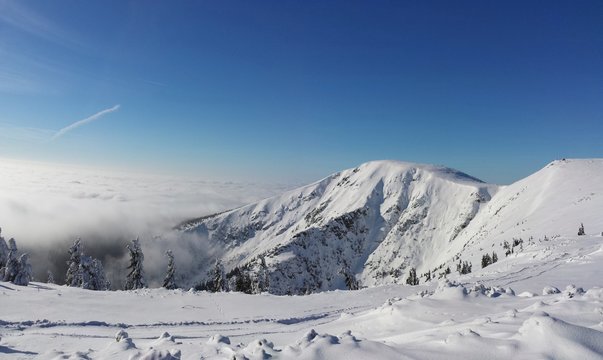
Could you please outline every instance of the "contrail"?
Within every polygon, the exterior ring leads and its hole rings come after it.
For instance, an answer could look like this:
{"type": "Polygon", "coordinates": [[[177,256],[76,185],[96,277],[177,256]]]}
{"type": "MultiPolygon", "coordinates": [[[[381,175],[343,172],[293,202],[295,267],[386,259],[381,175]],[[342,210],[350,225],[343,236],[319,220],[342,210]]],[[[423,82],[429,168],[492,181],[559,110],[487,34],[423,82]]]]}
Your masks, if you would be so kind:
{"type": "Polygon", "coordinates": [[[120,108],[120,105],[116,105],[112,107],[104,110],[103,110],[92,115],[86,118],[73,123],[57,131],[52,138],[52,141],[62,136],[66,133],[81,126],[96,120],[109,113],[116,111],[120,108]]]}

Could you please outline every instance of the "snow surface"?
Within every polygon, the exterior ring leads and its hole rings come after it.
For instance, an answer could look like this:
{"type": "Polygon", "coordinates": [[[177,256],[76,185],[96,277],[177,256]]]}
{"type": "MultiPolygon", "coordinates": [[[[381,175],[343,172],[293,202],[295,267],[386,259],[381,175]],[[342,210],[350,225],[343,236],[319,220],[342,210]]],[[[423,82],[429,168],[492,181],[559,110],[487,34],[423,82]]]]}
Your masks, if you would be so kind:
{"type": "Polygon", "coordinates": [[[603,288],[599,288],[603,274],[603,237],[598,235],[555,238],[526,248],[521,256],[504,257],[496,264],[463,276],[451,274],[448,279],[419,286],[385,285],[354,291],[338,290],[302,296],[248,295],[237,293],[212,293],[177,290],[147,289],[132,291],[92,291],[33,282],[27,288],[0,282],[0,357],[10,359],[32,358],[49,359],[229,359],[233,358],[264,359],[268,358],[297,359],[449,359],[456,358],[471,359],[506,358],[529,359],[603,359],[603,288]]]}

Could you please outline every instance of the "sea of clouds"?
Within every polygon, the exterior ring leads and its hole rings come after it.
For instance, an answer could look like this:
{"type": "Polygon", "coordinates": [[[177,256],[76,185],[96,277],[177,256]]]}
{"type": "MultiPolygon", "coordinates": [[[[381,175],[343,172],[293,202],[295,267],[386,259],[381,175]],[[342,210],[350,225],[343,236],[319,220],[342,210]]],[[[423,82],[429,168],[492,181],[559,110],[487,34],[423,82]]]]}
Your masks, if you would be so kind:
{"type": "Polygon", "coordinates": [[[205,181],[201,179],[121,173],[88,168],[2,159],[0,157],[0,224],[3,238],[15,237],[20,250],[30,253],[36,280],[45,281],[49,269],[60,284],[65,275],[68,246],[78,237],[82,239],[86,254],[101,259],[114,288],[120,288],[127,271],[126,243],[135,238],[140,238],[145,256],[145,268],[150,286],[160,286],[167,262],[165,251],[171,248],[176,258],[178,271],[184,283],[194,281],[187,275],[205,266],[204,262],[209,261],[214,250],[208,246],[206,241],[195,234],[174,231],[173,227],[185,220],[234,208],[281,193],[291,187],[286,185],[205,181]]]}

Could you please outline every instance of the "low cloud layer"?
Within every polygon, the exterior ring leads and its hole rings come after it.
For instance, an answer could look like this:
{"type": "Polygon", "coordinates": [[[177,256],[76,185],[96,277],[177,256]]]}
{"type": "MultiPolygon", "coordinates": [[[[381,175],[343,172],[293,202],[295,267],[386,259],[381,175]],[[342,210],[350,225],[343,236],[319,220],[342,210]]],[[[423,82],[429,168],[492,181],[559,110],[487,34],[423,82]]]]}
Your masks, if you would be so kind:
{"type": "Polygon", "coordinates": [[[140,237],[145,255],[145,268],[151,285],[158,285],[163,276],[167,262],[164,253],[167,248],[173,249],[181,277],[206,264],[213,251],[202,238],[173,231],[172,227],[184,220],[234,208],[280,193],[288,187],[252,184],[208,182],[202,180],[112,173],[80,168],[0,159],[0,227],[5,238],[14,237],[20,249],[30,253],[36,278],[45,282],[47,270],[51,270],[59,282],[64,276],[68,247],[78,236],[82,239],[86,253],[102,260],[109,277],[115,288],[119,288],[126,273],[126,255],[125,245],[133,238],[140,237]]]}

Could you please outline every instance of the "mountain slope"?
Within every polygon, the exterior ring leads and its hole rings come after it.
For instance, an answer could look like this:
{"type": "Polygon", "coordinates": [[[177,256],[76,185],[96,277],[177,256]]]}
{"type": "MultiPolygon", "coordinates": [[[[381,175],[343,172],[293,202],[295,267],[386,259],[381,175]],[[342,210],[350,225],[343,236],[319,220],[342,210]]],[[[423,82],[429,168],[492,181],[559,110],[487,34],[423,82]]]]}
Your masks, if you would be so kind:
{"type": "Polygon", "coordinates": [[[500,247],[504,241],[511,242],[515,239],[522,240],[527,244],[553,237],[575,237],[581,223],[585,224],[587,234],[600,234],[603,230],[603,218],[601,214],[603,207],[603,159],[565,159],[552,162],[539,171],[508,186],[501,187],[489,203],[483,207],[456,242],[449,247],[438,259],[442,261],[455,254],[463,253],[463,257],[472,260],[474,264],[479,263],[482,253],[490,249],[505,251],[500,247]]]}
{"type": "Polygon", "coordinates": [[[458,171],[442,167],[393,161],[374,161],[330,176],[318,182],[263,201],[187,224],[185,229],[207,237],[219,249],[218,255],[229,270],[236,268],[258,279],[260,273],[267,273],[266,290],[276,294],[295,294],[334,289],[353,288],[358,282],[361,287],[391,283],[404,283],[411,267],[417,268],[419,274],[431,272],[432,276],[441,276],[447,267],[454,272],[459,261],[467,261],[473,265],[473,271],[479,270],[482,255],[496,252],[499,256],[514,255],[536,241],[544,241],[551,237],[575,235],[581,222],[600,232],[603,227],[600,211],[603,207],[603,159],[563,160],[553,162],[534,174],[509,186],[500,187],[484,183],[458,171]]]}
{"type": "Polygon", "coordinates": [[[432,263],[439,253],[461,233],[497,189],[465,174],[448,168],[392,161],[374,161],[330,176],[318,182],[254,204],[188,224],[186,229],[208,237],[210,241],[223,249],[220,255],[229,270],[236,266],[258,271],[263,257],[269,270],[269,290],[277,294],[309,292],[346,287],[346,280],[357,277],[364,286],[386,283],[402,282],[409,266],[417,266],[425,262],[432,263]]]}

